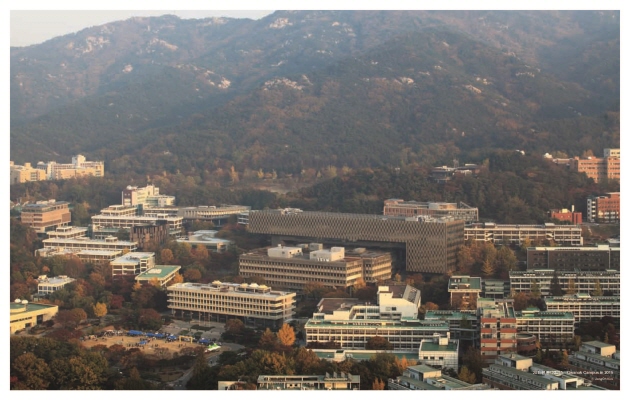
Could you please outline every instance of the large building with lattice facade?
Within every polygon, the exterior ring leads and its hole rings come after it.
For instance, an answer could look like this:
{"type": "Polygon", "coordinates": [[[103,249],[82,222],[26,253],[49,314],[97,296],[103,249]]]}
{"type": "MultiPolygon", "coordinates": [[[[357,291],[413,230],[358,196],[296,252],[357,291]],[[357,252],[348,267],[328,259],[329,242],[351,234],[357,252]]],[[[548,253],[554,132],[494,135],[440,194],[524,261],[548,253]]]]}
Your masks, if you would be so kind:
{"type": "Polygon", "coordinates": [[[274,235],[272,243],[315,241],[331,245],[373,247],[404,250],[404,256],[406,260],[406,271],[433,273],[445,273],[455,270],[457,251],[464,241],[464,220],[455,220],[451,217],[437,218],[407,217],[409,218],[376,215],[321,212],[306,212],[296,209],[251,211],[249,215],[249,232],[274,235]]]}

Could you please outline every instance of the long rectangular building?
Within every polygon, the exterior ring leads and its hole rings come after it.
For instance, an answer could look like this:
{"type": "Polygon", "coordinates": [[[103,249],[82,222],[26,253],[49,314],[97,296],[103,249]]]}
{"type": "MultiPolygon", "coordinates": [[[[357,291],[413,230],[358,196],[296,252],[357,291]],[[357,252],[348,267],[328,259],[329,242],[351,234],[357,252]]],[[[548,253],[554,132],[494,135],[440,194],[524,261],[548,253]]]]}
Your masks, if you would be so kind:
{"type": "Polygon", "coordinates": [[[464,232],[465,240],[483,241],[490,242],[497,244],[515,244],[520,245],[527,239],[532,242],[537,241],[552,241],[563,245],[578,246],[583,244],[582,233],[581,227],[576,225],[556,225],[552,223],[546,223],[542,225],[499,224],[493,223],[476,223],[468,225],[464,228],[464,232]]]}
{"type": "Polygon", "coordinates": [[[539,270],[517,271],[509,271],[510,283],[510,290],[515,293],[525,292],[526,293],[531,292],[531,287],[534,282],[538,285],[541,295],[546,296],[551,295],[551,287],[554,274],[557,276],[559,286],[565,293],[569,290],[571,285],[576,292],[594,295],[599,288],[603,294],[620,295],[620,271],[616,270],[588,271],[581,271],[578,269],[573,271],[565,270],[556,271],[549,269],[543,269],[539,270]]]}
{"type": "Polygon", "coordinates": [[[220,322],[225,322],[229,319],[239,319],[245,322],[263,326],[279,327],[287,320],[293,317],[295,305],[295,293],[289,292],[275,291],[265,285],[228,283],[215,281],[210,284],[190,283],[179,283],[167,287],[168,295],[168,306],[174,314],[179,311],[201,320],[210,320],[220,322]]]}
{"type": "Polygon", "coordinates": [[[462,202],[458,203],[432,202],[426,202],[406,201],[399,199],[389,199],[384,202],[383,215],[390,216],[396,216],[411,217],[420,215],[437,216],[451,216],[455,219],[463,220],[470,223],[478,221],[478,208],[470,206],[462,202]]]}
{"type": "Polygon", "coordinates": [[[378,257],[359,257],[346,256],[344,247],[334,247],[329,250],[313,250],[308,255],[302,253],[302,249],[298,247],[284,247],[280,246],[251,251],[239,257],[239,274],[244,277],[260,276],[265,278],[265,281],[274,287],[285,288],[292,290],[301,291],[308,283],[318,283],[324,286],[344,289],[355,285],[359,279],[372,283],[391,278],[391,255],[382,252],[378,257]],[[364,260],[370,261],[368,274],[364,260]],[[383,260],[373,260],[379,257],[383,260]]]}
{"type": "Polygon", "coordinates": [[[599,320],[606,315],[615,318],[620,318],[620,296],[591,296],[587,294],[578,293],[573,295],[555,296],[546,296],[544,299],[547,311],[570,312],[575,316],[575,322],[599,320]]]}
{"type": "Polygon", "coordinates": [[[556,270],[565,270],[572,271],[576,269],[587,271],[596,271],[615,270],[620,271],[620,248],[607,245],[599,245],[592,247],[531,247],[527,249],[527,270],[547,269],[556,270]]]}
{"type": "Polygon", "coordinates": [[[278,241],[314,241],[333,245],[395,248],[405,250],[406,271],[433,273],[445,273],[456,270],[457,250],[463,244],[464,221],[449,218],[393,217],[376,215],[321,212],[306,212],[298,209],[251,211],[249,215],[249,232],[273,235],[278,241]]]}

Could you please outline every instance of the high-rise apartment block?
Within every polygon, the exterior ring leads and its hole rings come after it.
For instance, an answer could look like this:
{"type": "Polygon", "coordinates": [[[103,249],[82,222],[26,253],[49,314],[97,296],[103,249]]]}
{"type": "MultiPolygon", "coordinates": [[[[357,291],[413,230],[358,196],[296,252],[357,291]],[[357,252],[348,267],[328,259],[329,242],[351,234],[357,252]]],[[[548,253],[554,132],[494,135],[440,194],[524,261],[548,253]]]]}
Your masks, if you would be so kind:
{"type": "Polygon", "coordinates": [[[308,241],[324,243],[332,246],[378,247],[397,250],[404,250],[407,271],[434,273],[445,273],[455,270],[458,249],[463,243],[464,220],[455,220],[451,217],[435,218],[418,216],[414,217],[391,217],[379,215],[333,213],[329,212],[305,212],[299,209],[250,211],[248,224],[249,232],[273,235],[272,243],[290,242],[301,243],[308,241]]]}
{"type": "Polygon", "coordinates": [[[71,214],[68,207],[69,203],[64,201],[56,201],[52,199],[47,201],[40,201],[26,205],[22,208],[21,217],[21,222],[33,228],[37,233],[42,234],[49,231],[53,231],[57,228],[69,225],[71,221],[71,214]]]}
{"type": "Polygon", "coordinates": [[[412,217],[420,215],[425,215],[438,217],[443,216],[451,216],[455,219],[467,222],[474,222],[478,221],[478,208],[470,206],[462,202],[458,203],[432,202],[426,202],[406,201],[399,199],[389,199],[384,201],[384,206],[383,215],[390,216],[412,217]]]}
{"type": "Polygon", "coordinates": [[[593,223],[620,223],[620,192],[611,192],[603,196],[591,196],[587,198],[587,221],[593,223]]]}

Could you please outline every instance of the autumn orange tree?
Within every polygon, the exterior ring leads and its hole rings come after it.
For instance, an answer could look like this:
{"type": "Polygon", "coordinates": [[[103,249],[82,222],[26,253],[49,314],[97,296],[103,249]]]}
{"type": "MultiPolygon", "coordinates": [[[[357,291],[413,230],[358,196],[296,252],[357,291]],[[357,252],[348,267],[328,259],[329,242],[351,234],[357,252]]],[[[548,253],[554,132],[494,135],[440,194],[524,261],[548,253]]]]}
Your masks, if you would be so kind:
{"type": "Polygon", "coordinates": [[[284,346],[291,346],[294,344],[295,340],[295,333],[292,327],[289,325],[285,323],[277,333],[277,337],[280,343],[284,346]]]}

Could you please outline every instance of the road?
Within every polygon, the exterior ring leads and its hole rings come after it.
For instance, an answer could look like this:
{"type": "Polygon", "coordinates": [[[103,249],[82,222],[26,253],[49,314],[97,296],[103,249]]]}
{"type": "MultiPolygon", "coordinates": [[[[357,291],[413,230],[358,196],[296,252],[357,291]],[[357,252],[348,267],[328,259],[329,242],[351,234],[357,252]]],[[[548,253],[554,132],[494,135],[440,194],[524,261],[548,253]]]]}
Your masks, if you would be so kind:
{"type": "MultiPolygon", "coordinates": [[[[216,352],[210,353],[211,355],[207,360],[209,366],[214,366],[218,360],[218,358],[222,352],[227,351],[238,351],[244,348],[244,346],[238,344],[232,343],[228,343],[222,342],[220,350],[216,352]]],[[[185,372],[183,376],[174,382],[174,390],[186,390],[186,385],[189,380],[192,376],[193,368],[191,368],[185,372]]]]}

